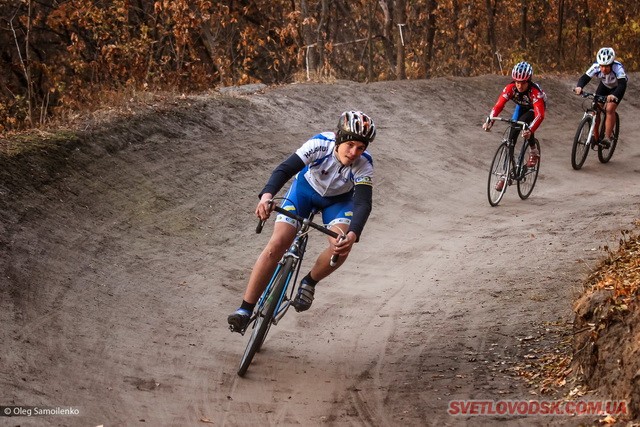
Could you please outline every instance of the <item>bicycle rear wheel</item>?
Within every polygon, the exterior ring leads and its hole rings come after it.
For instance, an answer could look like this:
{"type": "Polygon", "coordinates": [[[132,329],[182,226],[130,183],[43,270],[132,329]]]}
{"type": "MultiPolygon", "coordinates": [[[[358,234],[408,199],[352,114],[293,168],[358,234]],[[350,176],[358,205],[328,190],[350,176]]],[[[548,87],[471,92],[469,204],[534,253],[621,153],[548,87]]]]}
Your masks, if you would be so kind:
{"type": "Polygon", "coordinates": [[[511,168],[509,152],[509,149],[506,142],[503,142],[498,148],[492,162],[488,179],[488,185],[487,189],[488,193],[488,199],[491,206],[497,206],[504,194],[508,185],[509,172],[511,168]],[[503,184],[499,184],[501,180],[503,184]]]}
{"type": "Polygon", "coordinates": [[[538,150],[539,155],[537,163],[535,167],[528,167],[526,163],[529,157],[531,149],[531,145],[526,142],[523,148],[524,153],[520,157],[523,170],[519,180],[517,182],[517,189],[519,197],[523,200],[529,197],[536,183],[539,171],[541,159],[541,155],[539,141],[534,139],[535,148],[538,150]]]}
{"type": "Polygon", "coordinates": [[[598,158],[601,163],[607,163],[611,158],[614,152],[616,147],[619,134],[619,116],[617,112],[616,113],[615,127],[614,129],[610,147],[605,149],[604,147],[600,146],[598,148],[598,158]]]}
{"type": "Polygon", "coordinates": [[[593,118],[590,116],[586,116],[580,122],[575,135],[572,148],[571,158],[571,162],[573,169],[578,170],[583,166],[589,151],[589,146],[587,142],[593,118]]]}
{"type": "Polygon", "coordinates": [[[280,299],[288,282],[293,265],[294,260],[289,257],[274,279],[274,284],[266,297],[263,306],[258,310],[252,333],[242,358],[240,364],[237,374],[242,377],[246,372],[254,357],[256,352],[260,350],[263,343],[269,330],[276,310],[279,304],[280,299]]]}

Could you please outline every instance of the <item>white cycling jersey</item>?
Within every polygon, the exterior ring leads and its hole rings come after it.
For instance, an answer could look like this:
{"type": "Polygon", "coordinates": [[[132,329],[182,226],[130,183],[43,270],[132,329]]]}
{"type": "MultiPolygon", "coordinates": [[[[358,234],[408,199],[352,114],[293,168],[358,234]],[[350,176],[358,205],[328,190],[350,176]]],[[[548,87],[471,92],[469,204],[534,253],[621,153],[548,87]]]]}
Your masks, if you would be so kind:
{"type": "Polygon", "coordinates": [[[313,137],[303,144],[296,152],[306,166],[300,172],[315,191],[322,196],[330,197],[347,193],[353,189],[354,185],[373,185],[374,170],[372,157],[365,151],[351,166],[345,166],[340,163],[335,154],[335,132],[323,132],[313,137]]]}
{"type": "Polygon", "coordinates": [[[592,65],[585,73],[591,78],[595,77],[601,80],[604,86],[610,89],[616,88],[618,84],[617,80],[620,79],[627,78],[623,65],[619,61],[614,61],[611,67],[611,72],[607,74],[603,74],[600,70],[600,66],[597,62],[592,65]]]}

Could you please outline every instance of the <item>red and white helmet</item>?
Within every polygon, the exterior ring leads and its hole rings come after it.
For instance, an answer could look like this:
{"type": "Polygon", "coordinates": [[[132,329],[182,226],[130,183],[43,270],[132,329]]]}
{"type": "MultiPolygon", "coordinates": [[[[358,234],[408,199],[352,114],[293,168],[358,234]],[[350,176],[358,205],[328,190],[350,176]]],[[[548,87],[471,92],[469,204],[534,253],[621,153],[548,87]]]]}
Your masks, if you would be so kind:
{"type": "Polygon", "coordinates": [[[614,62],[615,58],[615,53],[613,49],[609,47],[603,47],[598,51],[596,59],[598,65],[605,66],[610,65],[614,62]]]}
{"type": "Polygon", "coordinates": [[[513,68],[512,71],[512,79],[516,81],[527,81],[531,79],[533,74],[533,69],[531,65],[527,62],[518,62],[513,68]]]}
{"type": "Polygon", "coordinates": [[[336,135],[336,144],[338,145],[343,142],[353,140],[363,142],[366,146],[373,141],[376,135],[376,127],[372,119],[367,115],[360,111],[350,110],[342,113],[338,123],[336,135]]]}

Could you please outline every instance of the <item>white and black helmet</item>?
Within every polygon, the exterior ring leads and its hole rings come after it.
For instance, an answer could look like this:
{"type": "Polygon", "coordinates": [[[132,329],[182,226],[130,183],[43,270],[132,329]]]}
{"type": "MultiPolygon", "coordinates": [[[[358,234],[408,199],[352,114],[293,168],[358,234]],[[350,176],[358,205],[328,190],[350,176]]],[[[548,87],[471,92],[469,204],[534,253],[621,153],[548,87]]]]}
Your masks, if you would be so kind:
{"type": "Polygon", "coordinates": [[[609,47],[603,47],[598,51],[596,60],[597,60],[598,65],[605,66],[610,65],[614,62],[615,58],[615,53],[613,49],[609,47]]]}
{"type": "Polygon", "coordinates": [[[375,139],[376,133],[376,128],[372,119],[367,115],[360,111],[350,110],[342,113],[338,123],[336,135],[336,146],[346,141],[358,141],[363,142],[366,146],[375,139]]]}

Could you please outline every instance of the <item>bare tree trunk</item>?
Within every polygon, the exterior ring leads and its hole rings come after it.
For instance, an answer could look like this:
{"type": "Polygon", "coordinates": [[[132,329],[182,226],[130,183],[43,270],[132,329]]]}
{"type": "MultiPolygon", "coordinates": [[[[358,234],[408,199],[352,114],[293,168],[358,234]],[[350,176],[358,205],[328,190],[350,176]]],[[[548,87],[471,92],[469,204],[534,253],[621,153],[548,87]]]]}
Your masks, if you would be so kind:
{"type": "Polygon", "coordinates": [[[222,81],[224,74],[224,70],[219,67],[216,63],[216,53],[215,48],[217,44],[216,38],[212,31],[211,22],[203,22],[201,29],[201,36],[203,45],[209,57],[209,61],[213,70],[215,70],[219,75],[219,81],[222,81]]]}
{"type": "Polygon", "coordinates": [[[395,9],[395,19],[398,29],[396,39],[396,77],[398,80],[402,80],[406,79],[405,50],[405,37],[404,37],[406,21],[406,17],[405,0],[396,0],[395,9]]]}
{"type": "Polygon", "coordinates": [[[492,3],[492,0],[486,0],[487,24],[487,43],[490,47],[492,60],[491,59],[492,66],[492,70],[499,70],[500,66],[497,55],[497,47],[495,29],[495,19],[497,0],[492,3]]]}
{"type": "Polygon", "coordinates": [[[528,30],[527,26],[528,22],[527,10],[528,12],[527,4],[527,0],[523,0],[521,8],[521,29],[520,42],[520,46],[523,50],[527,48],[527,35],[528,30]]]}
{"type": "Polygon", "coordinates": [[[306,61],[307,79],[317,74],[318,65],[316,61],[318,45],[314,45],[314,39],[313,30],[311,26],[311,20],[308,9],[307,0],[300,0],[300,25],[301,23],[303,41],[305,52],[306,61]]]}
{"type": "Polygon", "coordinates": [[[434,49],[434,43],[436,31],[436,16],[435,12],[437,7],[437,0],[428,0],[427,5],[428,16],[427,19],[427,28],[425,46],[425,78],[430,78],[432,66],[434,49]]]}
{"type": "Polygon", "coordinates": [[[461,52],[460,45],[461,47],[460,36],[460,27],[459,23],[460,15],[460,9],[459,4],[457,0],[453,0],[453,15],[455,18],[453,34],[453,44],[456,48],[456,59],[453,65],[454,69],[454,75],[459,75],[460,70],[461,56],[461,52]]]}
{"type": "Polygon", "coordinates": [[[9,20],[9,24],[12,31],[20,63],[24,76],[27,88],[27,95],[26,97],[27,101],[29,125],[33,128],[33,85],[31,76],[30,53],[30,48],[29,44],[30,40],[31,20],[31,11],[32,1],[28,0],[28,6],[27,25],[24,43],[25,47],[25,55],[23,59],[18,34],[14,26],[13,22],[19,12],[20,7],[19,6],[12,18],[9,20]]]}
{"type": "Polygon", "coordinates": [[[587,33],[587,53],[590,54],[593,52],[593,41],[592,24],[591,20],[588,0],[584,0],[585,21],[585,25],[587,33]]]}
{"type": "Polygon", "coordinates": [[[564,19],[564,0],[558,0],[558,18],[557,33],[556,48],[557,62],[560,63],[563,58],[563,41],[564,19]]]}
{"type": "Polygon", "coordinates": [[[370,0],[368,7],[368,27],[367,46],[368,50],[367,73],[367,81],[372,83],[373,79],[373,24],[375,5],[375,0],[370,0]]]}
{"type": "Polygon", "coordinates": [[[33,86],[33,79],[32,79],[30,51],[31,51],[30,44],[31,38],[32,16],[32,0],[28,0],[28,12],[27,29],[25,41],[25,55],[27,67],[28,96],[28,109],[29,121],[32,126],[34,122],[33,117],[33,103],[34,99],[33,86]]]}
{"type": "Polygon", "coordinates": [[[329,0],[322,0],[321,5],[321,12],[316,35],[316,46],[318,57],[318,69],[321,70],[324,68],[325,58],[325,53],[324,49],[325,43],[325,26],[327,21],[327,17],[329,6],[329,0]]]}
{"type": "Polygon", "coordinates": [[[394,56],[393,43],[393,24],[392,17],[393,5],[390,6],[388,0],[378,0],[383,12],[384,17],[383,32],[383,43],[385,52],[385,56],[389,63],[391,71],[395,73],[395,67],[393,63],[394,56]]]}

